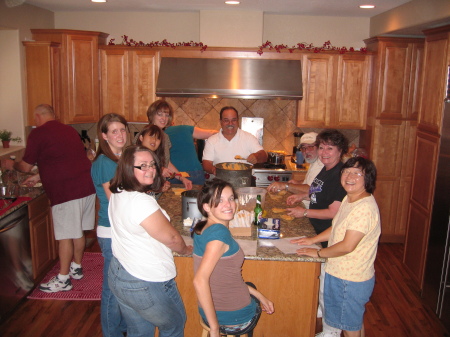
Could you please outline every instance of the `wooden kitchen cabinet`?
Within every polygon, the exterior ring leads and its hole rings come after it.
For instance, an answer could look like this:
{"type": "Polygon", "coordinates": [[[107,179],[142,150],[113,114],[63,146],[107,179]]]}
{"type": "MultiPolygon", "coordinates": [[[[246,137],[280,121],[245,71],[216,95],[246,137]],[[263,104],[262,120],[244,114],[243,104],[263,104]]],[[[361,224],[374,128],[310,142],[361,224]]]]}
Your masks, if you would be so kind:
{"type": "Polygon", "coordinates": [[[24,41],[26,56],[27,82],[27,98],[28,102],[27,117],[27,125],[34,125],[34,110],[37,105],[42,104],[48,104],[53,106],[58,118],[61,110],[60,105],[60,97],[61,93],[60,86],[60,43],[44,41],[37,42],[33,41],[24,41]]]}
{"type": "MultiPolygon", "coordinates": [[[[43,55],[36,59],[32,57],[33,53],[31,49],[36,49],[36,45],[29,43],[24,43],[27,50],[28,111],[32,113],[36,105],[46,103],[54,105],[55,111],[61,122],[67,124],[88,123],[97,122],[99,118],[99,83],[98,44],[105,44],[108,34],[97,32],[56,29],[32,29],[33,38],[36,42],[59,43],[59,55],[56,55],[55,47],[47,52],[47,56],[43,55]],[[41,67],[43,59],[45,61],[43,70],[41,67]],[[49,78],[52,82],[48,83],[49,78]]],[[[29,119],[28,124],[33,125],[34,121],[29,119]]],[[[44,54],[45,50],[40,52],[44,54]]]]}
{"type": "Polygon", "coordinates": [[[423,82],[415,143],[415,153],[413,163],[413,170],[411,192],[408,208],[408,224],[403,261],[419,289],[423,288],[425,269],[433,207],[440,142],[444,135],[442,121],[446,85],[450,60],[450,25],[424,31],[426,37],[424,55],[423,72],[427,75],[423,77],[423,82]]]}
{"type": "Polygon", "coordinates": [[[101,72],[101,114],[103,115],[107,113],[114,112],[124,115],[128,122],[148,122],[146,112],[150,104],[155,101],[156,81],[157,73],[159,65],[159,52],[142,48],[126,48],[106,46],[101,48],[100,52],[101,72]]]}
{"type": "Polygon", "coordinates": [[[412,178],[417,120],[423,69],[423,39],[375,37],[365,41],[369,50],[375,52],[373,59],[373,68],[372,93],[367,125],[367,131],[362,131],[360,143],[369,150],[370,157],[377,167],[378,174],[377,181],[377,187],[374,194],[380,209],[382,224],[381,242],[404,242],[408,223],[408,209],[412,178]]]}
{"type": "Polygon", "coordinates": [[[29,223],[30,229],[31,247],[33,271],[33,279],[38,283],[48,270],[53,266],[54,262],[58,256],[57,249],[57,244],[55,240],[51,215],[50,203],[45,193],[28,203],[29,223]]]}
{"type": "Polygon", "coordinates": [[[370,59],[372,55],[352,54],[341,55],[322,53],[324,54],[305,53],[302,58],[303,98],[299,103],[297,127],[320,128],[361,129],[366,128],[366,118],[368,106],[368,100],[371,66],[370,59]]]}

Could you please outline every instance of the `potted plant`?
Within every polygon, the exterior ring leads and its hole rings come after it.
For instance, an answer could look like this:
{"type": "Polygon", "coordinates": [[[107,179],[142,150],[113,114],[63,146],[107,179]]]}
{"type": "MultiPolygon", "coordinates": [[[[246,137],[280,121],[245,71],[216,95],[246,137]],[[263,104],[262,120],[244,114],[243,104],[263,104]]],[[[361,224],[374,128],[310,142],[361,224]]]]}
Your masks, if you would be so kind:
{"type": "Polygon", "coordinates": [[[4,148],[9,148],[10,146],[10,141],[19,142],[23,141],[22,140],[20,137],[16,137],[12,138],[12,132],[5,129],[1,130],[0,131],[0,140],[2,141],[3,147],[4,148]]]}

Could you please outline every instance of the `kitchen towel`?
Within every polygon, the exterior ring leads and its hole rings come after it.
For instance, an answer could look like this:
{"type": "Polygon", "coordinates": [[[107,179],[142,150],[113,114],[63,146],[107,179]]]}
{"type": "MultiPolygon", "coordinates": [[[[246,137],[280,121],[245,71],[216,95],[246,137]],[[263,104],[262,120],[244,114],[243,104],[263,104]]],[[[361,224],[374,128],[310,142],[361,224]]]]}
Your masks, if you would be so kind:
{"type": "MultiPolygon", "coordinates": [[[[84,254],[82,262],[84,277],[79,280],[71,279],[73,286],[72,290],[68,291],[63,291],[55,293],[47,293],[43,292],[38,289],[39,285],[36,287],[28,297],[28,299],[59,300],[100,300],[101,296],[103,275],[103,258],[101,253],[91,253],[89,252],[84,254]]],[[[59,273],[59,267],[60,265],[59,260],[52,269],[44,278],[41,283],[47,282],[53,277],[59,273]]]]}

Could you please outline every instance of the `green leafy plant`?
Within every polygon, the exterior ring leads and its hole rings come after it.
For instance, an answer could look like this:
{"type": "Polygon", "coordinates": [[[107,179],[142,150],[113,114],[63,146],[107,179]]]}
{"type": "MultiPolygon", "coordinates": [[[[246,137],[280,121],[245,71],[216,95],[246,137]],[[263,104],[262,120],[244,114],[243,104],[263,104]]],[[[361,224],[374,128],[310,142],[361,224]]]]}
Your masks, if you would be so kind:
{"type": "Polygon", "coordinates": [[[12,138],[12,132],[5,129],[1,130],[0,131],[0,140],[3,141],[9,141],[20,142],[22,141],[21,137],[16,137],[12,138]]]}

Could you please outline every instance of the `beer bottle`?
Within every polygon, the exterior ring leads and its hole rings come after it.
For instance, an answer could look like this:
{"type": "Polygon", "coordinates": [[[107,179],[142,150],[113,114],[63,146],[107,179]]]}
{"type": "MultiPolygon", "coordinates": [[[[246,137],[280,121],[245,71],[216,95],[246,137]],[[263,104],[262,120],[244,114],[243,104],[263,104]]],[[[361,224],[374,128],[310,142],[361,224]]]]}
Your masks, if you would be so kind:
{"type": "Polygon", "coordinates": [[[254,225],[257,226],[259,225],[260,220],[262,217],[263,210],[261,204],[261,196],[259,195],[257,195],[256,201],[256,205],[254,211],[254,225]]]}

